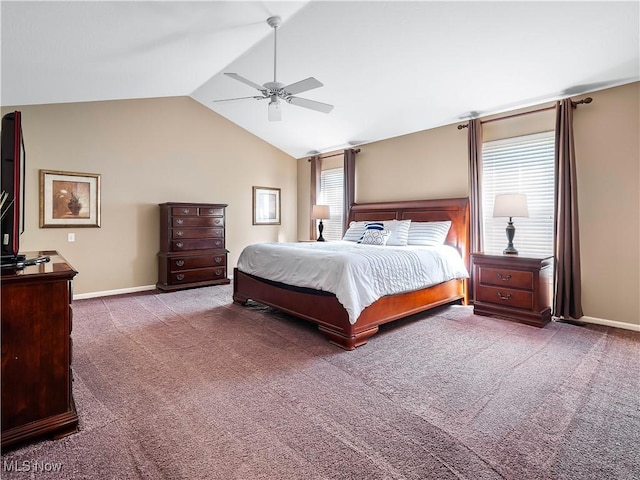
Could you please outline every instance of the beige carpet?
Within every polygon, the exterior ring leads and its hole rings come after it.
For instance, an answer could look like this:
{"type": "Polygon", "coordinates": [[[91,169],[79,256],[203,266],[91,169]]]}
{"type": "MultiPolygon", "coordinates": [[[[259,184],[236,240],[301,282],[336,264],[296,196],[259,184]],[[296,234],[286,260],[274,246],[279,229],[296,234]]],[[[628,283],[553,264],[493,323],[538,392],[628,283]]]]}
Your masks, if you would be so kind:
{"type": "Polygon", "coordinates": [[[160,294],[148,293],[74,302],[74,394],[80,418],[80,432],[57,441],[45,440],[2,453],[2,478],[115,479],[632,479],[640,479],[640,333],[599,326],[580,327],[553,323],[542,329],[474,315],[469,307],[452,306],[387,325],[363,347],[349,353],[327,343],[314,326],[274,312],[256,304],[244,307],[231,304],[231,285],[160,294]],[[58,467],[60,472],[40,471],[58,467]]]}

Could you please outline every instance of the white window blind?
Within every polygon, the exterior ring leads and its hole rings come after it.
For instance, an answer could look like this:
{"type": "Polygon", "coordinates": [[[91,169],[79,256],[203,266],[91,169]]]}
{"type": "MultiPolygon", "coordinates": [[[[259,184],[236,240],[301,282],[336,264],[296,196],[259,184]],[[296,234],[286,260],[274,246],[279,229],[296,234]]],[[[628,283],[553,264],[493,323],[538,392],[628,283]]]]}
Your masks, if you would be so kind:
{"type": "Polygon", "coordinates": [[[334,168],[321,171],[321,187],[320,198],[317,204],[329,205],[330,209],[330,219],[323,221],[324,228],[323,237],[327,240],[339,240],[342,238],[343,220],[343,179],[344,177],[343,168],[334,168]]]}
{"type": "Polygon", "coordinates": [[[484,228],[484,252],[492,254],[502,253],[508,242],[505,229],[509,218],[493,218],[494,199],[497,194],[512,193],[521,193],[527,196],[529,218],[513,218],[515,229],[514,247],[521,253],[553,255],[554,203],[554,161],[555,133],[552,131],[483,143],[482,156],[482,201],[484,228]]]}

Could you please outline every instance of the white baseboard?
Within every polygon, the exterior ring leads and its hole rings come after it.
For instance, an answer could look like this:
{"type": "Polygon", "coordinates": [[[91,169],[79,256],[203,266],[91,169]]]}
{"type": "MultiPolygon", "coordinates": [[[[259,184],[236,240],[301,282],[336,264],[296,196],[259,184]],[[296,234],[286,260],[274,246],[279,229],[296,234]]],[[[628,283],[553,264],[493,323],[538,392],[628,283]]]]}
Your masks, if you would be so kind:
{"type": "Polygon", "coordinates": [[[624,322],[615,321],[606,319],[597,318],[597,317],[584,316],[577,320],[577,321],[586,323],[590,323],[603,325],[608,326],[635,331],[640,331],[640,325],[636,325],[624,322]]]}
{"type": "Polygon", "coordinates": [[[148,286],[143,286],[120,289],[106,291],[83,293],[85,294],[74,294],[73,297],[76,301],[77,300],[109,296],[139,292],[153,290],[157,289],[155,285],[146,285],[148,286]]]}

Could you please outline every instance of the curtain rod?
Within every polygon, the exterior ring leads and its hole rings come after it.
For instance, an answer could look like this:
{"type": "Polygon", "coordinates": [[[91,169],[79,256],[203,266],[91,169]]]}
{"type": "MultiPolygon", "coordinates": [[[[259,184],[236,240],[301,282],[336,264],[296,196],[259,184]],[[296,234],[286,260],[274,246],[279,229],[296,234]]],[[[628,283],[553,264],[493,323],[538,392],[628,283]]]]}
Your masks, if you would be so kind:
{"type": "MultiPolygon", "coordinates": [[[[320,160],[321,159],[329,158],[337,156],[344,155],[344,151],[342,152],[336,153],[328,155],[323,156],[319,156],[320,160]]],[[[353,150],[356,154],[360,152],[362,150],[358,149],[353,150]]],[[[311,158],[313,158],[316,156],[313,156],[307,159],[309,160],[307,161],[311,161],[311,158]]]]}
{"type": "MultiPolygon", "coordinates": [[[[553,106],[547,107],[529,111],[499,117],[483,121],[481,121],[482,124],[489,123],[501,120],[532,114],[555,109],[556,107],[555,105],[553,106]]],[[[580,104],[589,104],[594,100],[590,97],[586,97],[586,98],[578,101],[572,102],[574,109],[580,104]]],[[[461,124],[457,126],[457,129],[460,130],[464,128],[468,128],[468,123],[466,124],[461,124]]]]}

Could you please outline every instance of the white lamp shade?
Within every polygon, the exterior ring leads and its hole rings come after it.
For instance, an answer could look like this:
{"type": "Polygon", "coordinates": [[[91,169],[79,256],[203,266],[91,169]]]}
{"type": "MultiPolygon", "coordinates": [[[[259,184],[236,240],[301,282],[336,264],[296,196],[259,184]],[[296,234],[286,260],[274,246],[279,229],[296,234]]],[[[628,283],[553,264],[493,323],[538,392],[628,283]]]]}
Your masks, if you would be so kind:
{"type": "Polygon", "coordinates": [[[500,194],[495,196],[493,217],[529,217],[527,199],[525,194],[500,194]]]}
{"type": "Polygon", "coordinates": [[[329,205],[313,205],[311,218],[314,219],[329,219],[330,217],[330,209],[329,205]]]}

